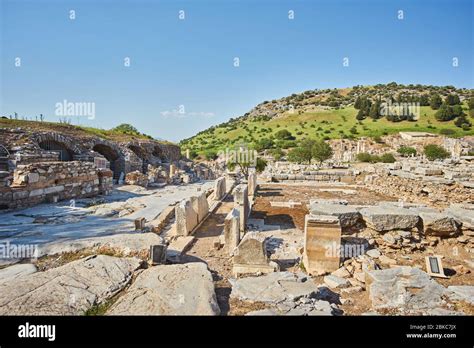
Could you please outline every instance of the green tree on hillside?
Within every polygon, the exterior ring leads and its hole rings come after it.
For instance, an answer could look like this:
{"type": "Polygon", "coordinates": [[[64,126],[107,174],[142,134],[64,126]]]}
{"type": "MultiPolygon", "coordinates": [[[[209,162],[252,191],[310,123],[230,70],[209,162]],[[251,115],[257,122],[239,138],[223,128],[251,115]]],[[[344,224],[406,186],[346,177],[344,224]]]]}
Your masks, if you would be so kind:
{"type": "Polygon", "coordinates": [[[380,118],[380,103],[381,105],[380,101],[377,100],[376,102],[371,105],[369,113],[369,117],[373,118],[371,119],[376,119],[380,118]]]}
{"type": "Polygon", "coordinates": [[[290,162],[303,163],[308,162],[306,163],[310,164],[313,157],[313,155],[312,148],[315,143],[315,141],[310,139],[305,139],[300,142],[299,146],[290,150],[287,157],[290,162]]]}
{"type": "Polygon", "coordinates": [[[445,104],[442,104],[438,111],[435,114],[435,118],[439,121],[448,121],[452,120],[456,117],[453,111],[453,108],[445,104]]]}
{"type": "Polygon", "coordinates": [[[461,103],[460,100],[459,96],[455,94],[450,94],[448,95],[447,96],[445,102],[448,105],[457,105],[461,103]]]}
{"type": "Polygon", "coordinates": [[[470,121],[466,118],[465,114],[460,115],[462,116],[457,117],[454,123],[456,126],[461,128],[465,130],[469,130],[470,129],[472,125],[470,121]]]}
{"type": "Polygon", "coordinates": [[[314,143],[312,147],[312,156],[321,163],[326,160],[332,157],[333,153],[333,151],[330,145],[322,140],[321,140],[314,142],[314,143]]]}
{"type": "Polygon", "coordinates": [[[295,138],[288,130],[284,129],[282,129],[275,133],[275,138],[281,140],[294,140],[295,138]]]}
{"type": "Polygon", "coordinates": [[[434,110],[436,110],[440,108],[443,102],[442,101],[442,100],[438,93],[437,95],[436,93],[434,94],[432,94],[430,100],[430,107],[434,110]]]}
{"type": "Polygon", "coordinates": [[[356,119],[360,121],[364,120],[367,117],[364,114],[363,110],[361,109],[360,108],[356,116],[356,119]]]}

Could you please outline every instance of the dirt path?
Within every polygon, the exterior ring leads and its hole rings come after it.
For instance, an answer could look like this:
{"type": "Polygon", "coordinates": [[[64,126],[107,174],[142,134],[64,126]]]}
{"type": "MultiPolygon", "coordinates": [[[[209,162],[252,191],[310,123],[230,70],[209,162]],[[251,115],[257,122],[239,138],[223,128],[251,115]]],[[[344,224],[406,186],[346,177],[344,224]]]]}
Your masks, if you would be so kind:
{"type": "Polygon", "coordinates": [[[232,265],[232,259],[224,250],[215,248],[214,243],[218,241],[220,236],[223,232],[224,226],[224,219],[234,206],[233,195],[230,193],[220,204],[216,210],[210,215],[196,231],[193,235],[196,239],[191,247],[182,258],[182,262],[206,262],[212,274],[214,279],[217,298],[221,311],[221,315],[227,315],[230,309],[229,298],[231,290],[231,286],[227,279],[231,277],[232,265]]]}

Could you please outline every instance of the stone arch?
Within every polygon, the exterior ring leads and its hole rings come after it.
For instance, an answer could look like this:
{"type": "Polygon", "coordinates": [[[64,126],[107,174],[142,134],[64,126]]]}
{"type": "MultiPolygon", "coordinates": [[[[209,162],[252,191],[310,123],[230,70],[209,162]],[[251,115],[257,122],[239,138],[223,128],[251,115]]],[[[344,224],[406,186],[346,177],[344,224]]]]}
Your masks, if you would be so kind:
{"type": "Polygon", "coordinates": [[[48,151],[57,152],[59,155],[59,160],[62,161],[73,161],[74,159],[74,152],[64,143],[54,140],[46,140],[42,141],[38,144],[41,149],[48,151]]]}
{"type": "Polygon", "coordinates": [[[120,161],[120,154],[117,150],[110,146],[105,144],[99,143],[93,146],[92,150],[104,156],[110,164],[110,170],[112,170],[114,179],[118,180],[120,176],[120,168],[121,170],[120,161]]]}
{"type": "Polygon", "coordinates": [[[142,161],[142,173],[146,174],[148,169],[147,169],[149,161],[148,160],[146,152],[143,148],[137,145],[134,145],[132,144],[127,147],[142,161]]]}
{"type": "Polygon", "coordinates": [[[8,150],[2,145],[0,145],[0,171],[8,171],[9,168],[8,163],[9,158],[10,154],[8,150]]]}
{"type": "Polygon", "coordinates": [[[47,151],[58,151],[61,161],[70,161],[74,160],[74,155],[82,153],[80,149],[76,143],[76,141],[68,137],[58,133],[38,133],[33,136],[33,140],[37,143],[40,148],[47,151]]]}
{"type": "Polygon", "coordinates": [[[158,159],[162,160],[166,157],[165,156],[163,152],[163,151],[160,146],[156,145],[155,145],[153,149],[152,155],[155,157],[160,158],[158,159]]]}

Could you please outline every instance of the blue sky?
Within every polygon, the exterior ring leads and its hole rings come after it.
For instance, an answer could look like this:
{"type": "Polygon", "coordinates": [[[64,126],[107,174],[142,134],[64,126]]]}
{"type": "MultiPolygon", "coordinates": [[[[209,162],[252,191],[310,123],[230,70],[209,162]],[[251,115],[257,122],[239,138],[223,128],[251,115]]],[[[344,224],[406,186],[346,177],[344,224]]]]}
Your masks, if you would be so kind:
{"type": "Polygon", "coordinates": [[[108,129],[122,123],[131,123],[141,131],[156,137],[178,141],[210,126],[244,114],[260,102],[315,88],[328,88],[391,82],[447,85],[474,88],[473,63],[473,0],[287,0],[200,0],[180,1],[82,0],[78,1],[56,0],[0,0],[1,50],[1,70],[0,115],[32,116],[42,114],[50,121],[58,120],[55,104],[62,101],[95,103],[95,118],[74,117],[71,122],[108,129]],[[185,10],[185,20],[179,20],[179,10],[185,10]],[[124,67],[124,57],[130,57],[130,67],[124,67]],[[343,67],[343,57],[349,57],[349,67],[343,67]],[[460,66],[452,67],[453,57],[457,57],[460,66]],[[14,66],[16,57],[21,58],[21,67],[14,66]],[[234,67],[234,57],[239,57],[240,67],[234,67]],[[75,10],[76,19],[69,19],[70,10],[75,10]],[[403,11],[404,20],[397,19],[399,9],[403,11]],[[294,10],[294,19],[287,18],[290,10],[294,10]]]}

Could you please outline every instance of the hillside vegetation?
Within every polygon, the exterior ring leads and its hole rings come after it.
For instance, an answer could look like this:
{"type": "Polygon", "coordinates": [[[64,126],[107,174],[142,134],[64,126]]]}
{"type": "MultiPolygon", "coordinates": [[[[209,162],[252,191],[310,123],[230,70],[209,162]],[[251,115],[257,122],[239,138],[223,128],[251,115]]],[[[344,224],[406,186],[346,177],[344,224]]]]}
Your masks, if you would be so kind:
{"type": "Polygon", "coordinates": [[[411,85],[406,86],[393,83],[385,85],[363,86],[341,89],[313,90],[270,101],[265,101],[241,117],[231,119],[227,122],[212,127],[180,142],[181,147],[191,149],[194,155],[202,154],[207,157],[213,157],[218,150],[244,143],[259,150],[289,148],[296,146],[301,139],[327,139],[370,137],[374,138],[403,131],[422,131],[456,137],[474,134],[473,126],[474,102],[472,89],[460,89],[450,86],[439,87],[435,86],[411,85]],[[383,102],[399,105],[419,103],[419,114],[384,115],[381,107],[383,102]]]}
{"type": "Polygon", "coordinates": [[[22,128],[34,131],[59,132],[64,134],[68,134],[76,136],[96,136],[104,139],[122,142],[126,142],[131,140],[150,139],[164,143],[168,142],[155,139],[151,136],[140,132],[134,127],[128,124],[122,124],[109,130],[90,127],[78,126],[65,123],[61,123],[41,121],[35,121],[11,118],[5,116],[0,118],[0,128],[22,128]]]}

